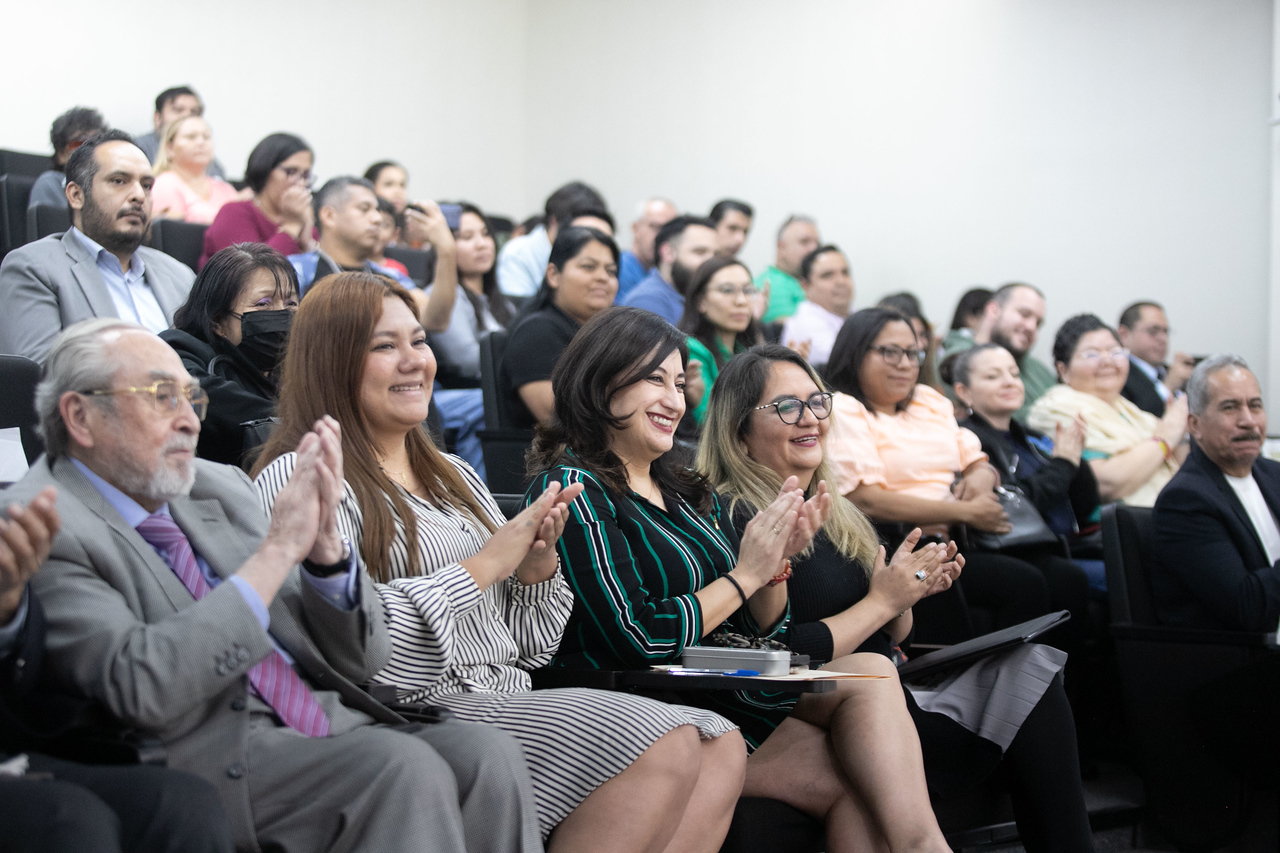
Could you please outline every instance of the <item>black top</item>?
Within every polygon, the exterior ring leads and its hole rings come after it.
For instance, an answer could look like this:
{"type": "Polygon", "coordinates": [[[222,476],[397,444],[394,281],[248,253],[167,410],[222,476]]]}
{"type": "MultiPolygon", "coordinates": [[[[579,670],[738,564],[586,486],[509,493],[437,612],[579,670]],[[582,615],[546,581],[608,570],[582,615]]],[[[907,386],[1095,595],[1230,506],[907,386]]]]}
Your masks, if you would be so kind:
{"type": "Polygon", "coordinates": [[[45,618],[39,599],[27,588],[27,615],[14,646],[6,657],[0,659],[0,754],[39,747],[45,741],[61,734],[82,720],[88,706],[86,701],[51,691],[41,684],[40,678],[45,648],[45,618]]]}
{"type": "Polygon", "coordinates": [[[212,345],[183,331],[170,328],[159,335],[177,351],[188,373],[199,382],[210,398],[207,415],[201,426],[197,451],[199,457],[223,464],[240,465],[244,461],[245,423],[274,416],[277,392],[274,382],[260,373],[237,349],[223,338],[218,337],[212,345]]]}
{"type": "MultiPolygon", "coordinates": [[[[1247,513],[1222,471],[1193,443],[1190,455],[1155,501],[1153,516],[1154,566],[1150,580],[1157,611],[1162,623],[1184,627],[1268,632],[1275,631],[1280,620],[1280,561],[1272,565],[1247,513]]],[[[1260,457],[1252,465],[1252,474],[1273,514],[1280,518],[1280,463],[1260,457]]]]}
{"type": "Polygon", "coordinates": [[[1141,409],[1159,418],[1164,416],[1165,404],[1156,388],[1155,383],[1136,365],[1130,362],[1128,377],[1122,391],[1122,396],[1131,401],[1141,409]]]}
{"type": "Polygon", "coordinates": [[[560,356],[581,326],[555,305],[549,304],[522,319],[509,335],[499,372],[499,392],[510,399],[509,408],[516,428],[532,429],[538,423],[519,395],[518,389],[528,383],[549,380],[560,356]]]}
{"type": "MultiPolygon", "coordinates": [[[[1083,528],[1093,523],[1090,519],[1100,503],[1097,482],[1090,466],[1086,464],[1076,465],[1067,460],[1052,456],[1043,449],[1049,443],[1043,434],[1027,428],[1016,420],[1011,420],[1010,431],[1006,433],[994,427],[980,415],[974,413],[959,424],[978,436],[983,450],[1000,473],[1003,482],[1015,484],[1023,491],[1052,527],[1052,517],[1073,513],[1078,527],[1083,528]],[[1030,455],[1039,461],[1039,465],[1020,463],[1030,455]]],[[[1069,532],[1054,529],[1059,533],[1069,532]]]]}

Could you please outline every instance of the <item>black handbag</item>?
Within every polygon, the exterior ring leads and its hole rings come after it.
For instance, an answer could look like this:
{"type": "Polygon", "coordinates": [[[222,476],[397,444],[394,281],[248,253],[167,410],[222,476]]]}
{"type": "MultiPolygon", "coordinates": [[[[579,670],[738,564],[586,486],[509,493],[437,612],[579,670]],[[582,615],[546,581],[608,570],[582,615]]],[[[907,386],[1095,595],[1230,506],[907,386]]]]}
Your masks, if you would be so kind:
{"type": "Polygon", "coordinates": [[[975,545],[982,550],[994,551],[1040,545],[1058,545],[1059,541],[1038,510],[1022,490],[1015,485],[1005,485],[996,488],[995,492],[1008,518],[1012,528],[1008,533],[998,534],[970,530],[971,537],[975,545]]]}

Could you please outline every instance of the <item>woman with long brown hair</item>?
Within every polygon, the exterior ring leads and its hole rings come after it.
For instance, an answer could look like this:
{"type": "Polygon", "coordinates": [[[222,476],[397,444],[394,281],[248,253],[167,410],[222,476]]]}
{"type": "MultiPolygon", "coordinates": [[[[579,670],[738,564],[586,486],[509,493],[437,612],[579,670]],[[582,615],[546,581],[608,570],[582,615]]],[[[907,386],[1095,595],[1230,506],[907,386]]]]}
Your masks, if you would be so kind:
{"type": "Polygon", "coordinates": [[[376,585],[386,608],[393,644],[392,661],[377,679],[404,689],[401,700],[445,705],[464,721],[482,721],[504,728],[521,742],[533,777],[540,822],[550,850],[716,850],[742,786],[746,749],[734,726],[716,714],[622,694],[578,689],[531,692],[528,671],[548,663],[559,643],[573,598],[560,572],[555,546],[578,488],[549,488],[508,524],[482,482],[462,460],[437,452],[423,428],[436,365],[409,293],[387,279],[358,271],[331,276],[312,286],[295,318],[284,363],[278,428],[261,455],[255,476],[267,510],[293,470],[295,447],[318,411],[341,422],[345,483],[338,521],[376,585]]]}

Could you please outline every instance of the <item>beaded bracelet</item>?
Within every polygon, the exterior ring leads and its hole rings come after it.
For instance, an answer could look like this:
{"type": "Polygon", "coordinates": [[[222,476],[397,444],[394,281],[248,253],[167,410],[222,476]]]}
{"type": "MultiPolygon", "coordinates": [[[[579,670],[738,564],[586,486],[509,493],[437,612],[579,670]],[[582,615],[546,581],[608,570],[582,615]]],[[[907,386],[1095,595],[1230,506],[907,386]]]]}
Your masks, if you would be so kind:
{"type": "Polygon", "coordinates": [[[790,559],[784,559],[783,564],[783,571],[767,582],[767,586],[772,587],[789,579],[792,575],[792,567],[790,559]]]}
{"type": "Polygon", "coordinates": [[[1165,460],[1167,460],[1171,457],[1172,453],[1171,449],[1167,442],[1160,436],[1152,436],[1151,440],[1156,442],[1160,447],[1164,456],[1165,460]]]}

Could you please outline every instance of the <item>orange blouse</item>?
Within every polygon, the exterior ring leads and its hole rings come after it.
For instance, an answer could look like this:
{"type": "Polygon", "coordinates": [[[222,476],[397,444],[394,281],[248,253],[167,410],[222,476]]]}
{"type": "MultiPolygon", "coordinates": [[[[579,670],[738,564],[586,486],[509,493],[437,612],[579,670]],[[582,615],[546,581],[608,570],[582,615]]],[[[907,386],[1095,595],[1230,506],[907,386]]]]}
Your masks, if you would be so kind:
{"type": "Polygon", "coordinates": [[[828,456],[839,478],[839,493],[847,494],[862,484],[879,485],[890,491],[930,500],[952,500],[951,487],[957,474],[976,462],[987,459],[975,434],[957,425],[951,401],[927,385],[917,385],[911,402],[905,410],[892,416],[871,412],[855,398],[843,393],[835,393],[827,446],[828,456]]]}

